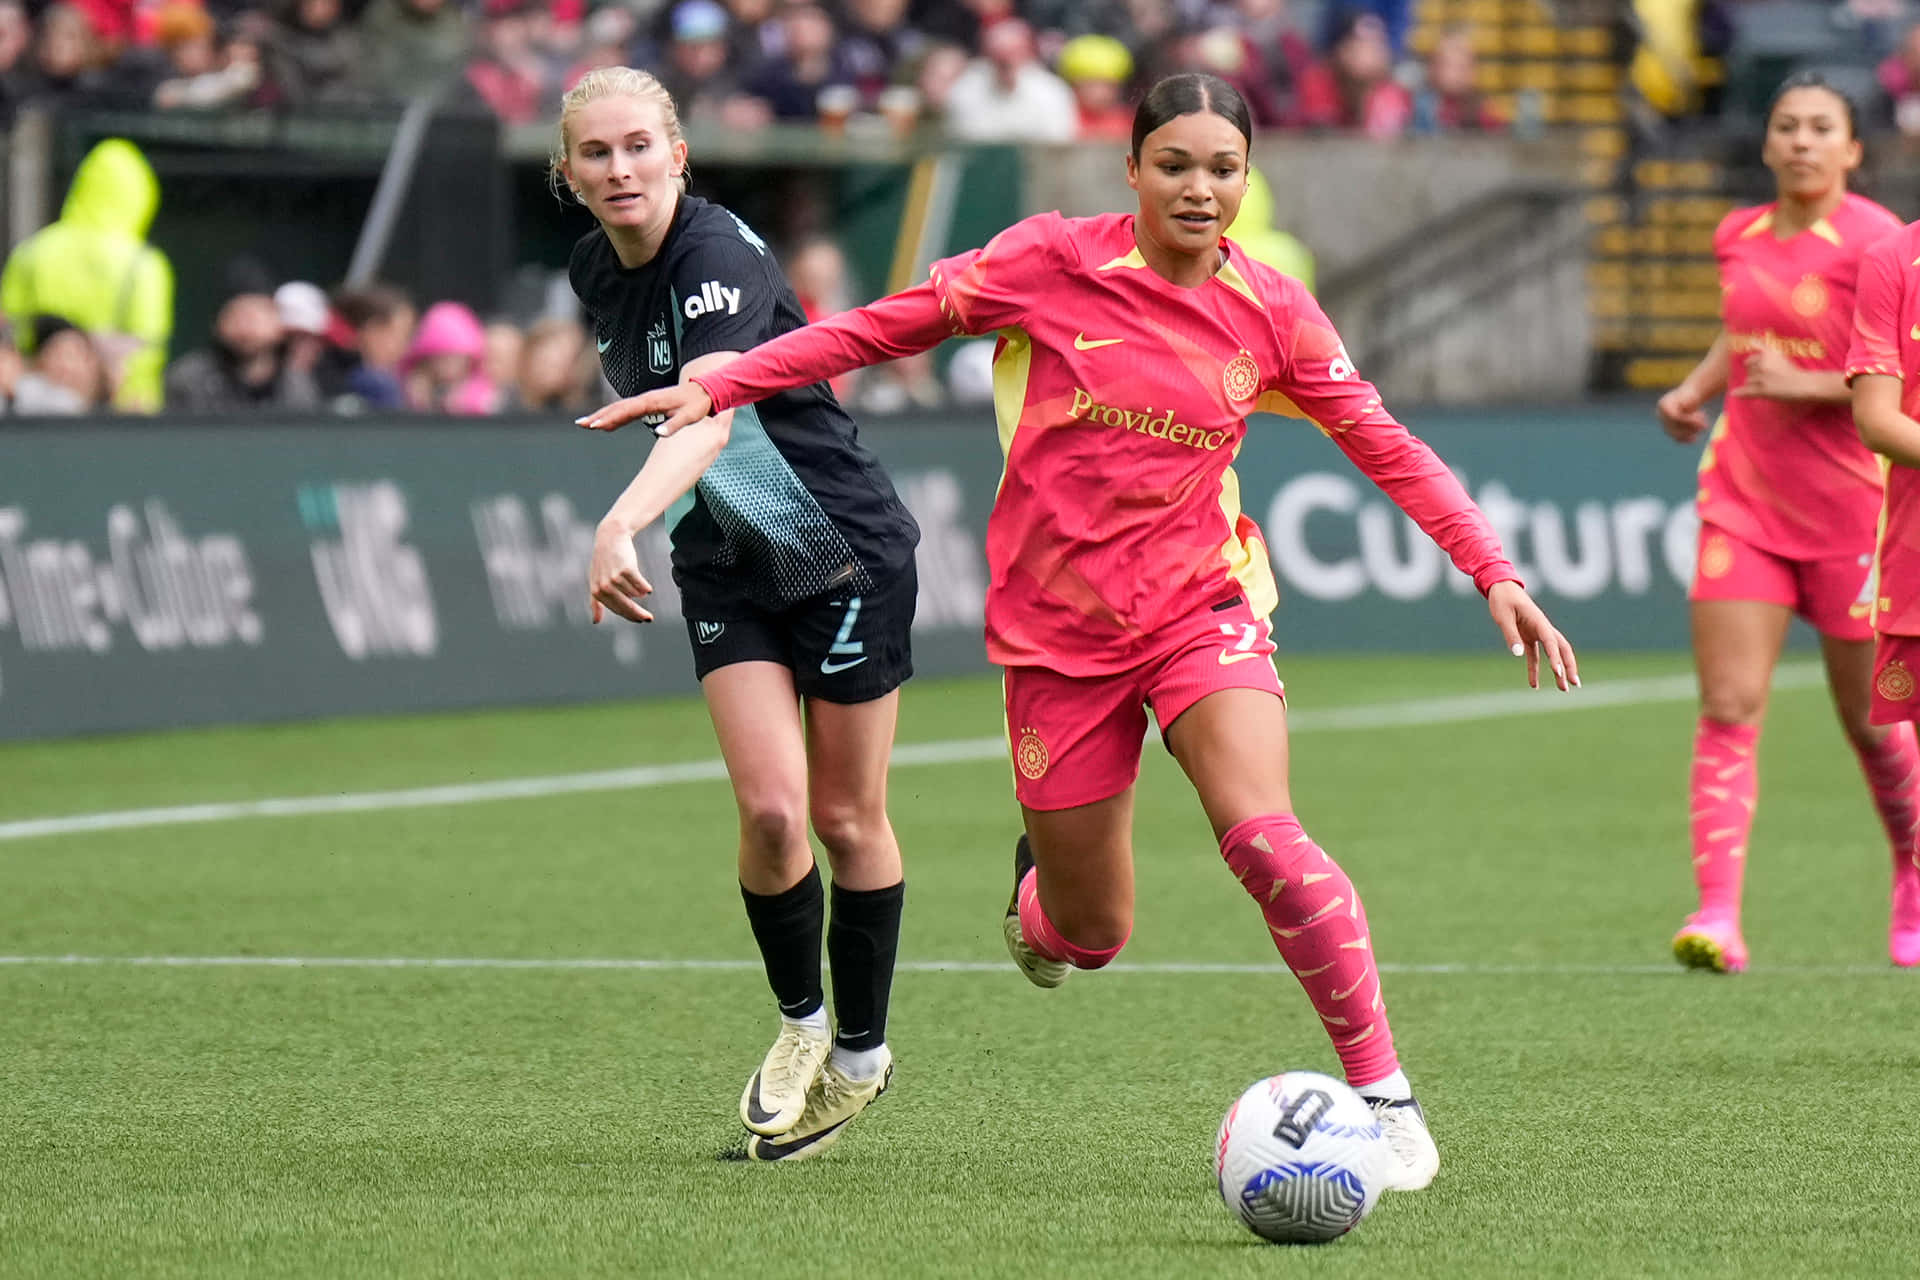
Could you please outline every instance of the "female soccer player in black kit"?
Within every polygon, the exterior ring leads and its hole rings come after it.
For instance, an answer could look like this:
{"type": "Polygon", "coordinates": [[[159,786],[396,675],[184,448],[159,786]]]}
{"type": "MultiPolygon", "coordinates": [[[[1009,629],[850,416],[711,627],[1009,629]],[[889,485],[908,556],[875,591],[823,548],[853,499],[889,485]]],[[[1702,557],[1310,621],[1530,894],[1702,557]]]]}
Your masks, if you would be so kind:
{"type": "MultiPolygon", "coordinates": [[[[664,516],[696,667],[740,811],[739,877],[747,912],[780,1012],[782,1030],[740,1099],[750,1158],[765,1162],[818,1155],[887,1087],[893,1064],[884,1033],[903,895],[901,857],[884,805],[900,685],[911,673],[909,633],[918,592],[913,557],[919,531],[876,459],[857,443],[854,424],[823,382],[782,394],[659,442],[599,526],[589,574],[594,621],[608,611],[635,622],[652,621],[632,538],[664,516]],[[809,819],[832,865],[831,923],[824,926],[839,1026],[830,1036],[820,974],[825,901],[808,839],[809,819]]],[[[573,250],[569,280],[590,316],[606,378],[623,395],[639,394],[717,367],[749,348],[804,324],[802,309],[765,242],[727,209],[684,193],[688,154],[672,98],[653,76],[626,67],[593,70],[564,96],[555,171],[599,223],[573,250]]]]}

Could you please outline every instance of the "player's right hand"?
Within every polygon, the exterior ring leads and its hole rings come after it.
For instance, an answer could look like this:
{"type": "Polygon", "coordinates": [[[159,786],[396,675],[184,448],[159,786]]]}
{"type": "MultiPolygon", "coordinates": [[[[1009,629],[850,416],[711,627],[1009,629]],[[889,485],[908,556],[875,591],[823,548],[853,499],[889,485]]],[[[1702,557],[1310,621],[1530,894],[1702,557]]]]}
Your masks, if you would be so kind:
{"type": "Polygon", "coordinates": [[[640,605],[640,600],[652,592],[652,587],[640,572],[631,534],[620,528],[603,522],[597,529],[589,573],[591,621],[599,624],[607,609],[635,623],[653,622],[653,615],[640,605]]]}
{"type": "Polygon", "coordinates": [[[649,420],[655,436],[664,438],[712,413],[712,402],[706,391],[696,383],[688,381],[615,401],[576,420],[578,425],[590,430],[613,431],[637,419],[649,420]]]}
{"type": "Polygon", "coordinates": [[[1680,388],[1675,388],[1661,397],[1656,406],[1656,415],[1665,433],[1679,444],[1690,444],[1709,428],[1709,423],[1701,406],[1680,388]]]}

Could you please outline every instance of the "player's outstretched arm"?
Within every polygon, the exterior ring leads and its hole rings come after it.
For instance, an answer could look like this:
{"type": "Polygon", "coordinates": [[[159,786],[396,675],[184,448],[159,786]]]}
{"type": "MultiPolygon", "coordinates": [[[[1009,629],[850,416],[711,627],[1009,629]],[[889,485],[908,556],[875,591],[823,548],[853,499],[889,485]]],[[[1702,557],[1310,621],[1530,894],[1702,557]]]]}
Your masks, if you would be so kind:
{"type": "Polygon", "coordinates": [[[1570,643],[1550,622],[1544,613],[1517,581],[1507,580],[1493,584],[1486,595],[1490,613],[1514,656],[1525,656],[1529,687],[1538,689],[1540,657],[1544,654],[1559,689],[1565,691],[1580,684],[1575,653],[1570,643]]]}
{"type": "Polygon", "coordinates": [[[661,415],[654,434],[666,437],[712,412],[753,403],[781,391],[825,381],[849,371],[929,350],[954,332],[930,283],[922,285],[773,338],[720,370],[700,373],[698,384],[689,382],[615,402],[578,420],[579,425],[596,430],[613,430],[635,420],[661,415]]]}

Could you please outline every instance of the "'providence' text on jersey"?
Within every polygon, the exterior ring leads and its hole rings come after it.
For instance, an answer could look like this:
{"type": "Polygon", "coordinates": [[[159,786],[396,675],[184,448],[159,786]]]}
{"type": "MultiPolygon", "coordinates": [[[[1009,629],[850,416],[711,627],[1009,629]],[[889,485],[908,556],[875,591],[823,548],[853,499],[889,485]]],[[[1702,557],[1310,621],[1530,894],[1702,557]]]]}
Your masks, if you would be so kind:
{"type": "MultiPolygon", "coordinates": [[[[668,512],[675,574],[689,615],[718,620],[737,615],[743,605],[776,610],[828,591],[867,592],[905,566],[919,537],[917,527],[876,460],[857,440],[853,421],[821,382],[736,410],[728,444],[691,492],[668,512]]],[[[597,227],[576,243],[569,266],[571,284],[588,309],[605,377],[622,397],[677,383],[682,365],[710,352],[743,351],[805,324],[803,311],[767,245],[730,211],[697,197],[681,196],[665,241],[649,263],[623,268],[605,234],[597,227]]]]}

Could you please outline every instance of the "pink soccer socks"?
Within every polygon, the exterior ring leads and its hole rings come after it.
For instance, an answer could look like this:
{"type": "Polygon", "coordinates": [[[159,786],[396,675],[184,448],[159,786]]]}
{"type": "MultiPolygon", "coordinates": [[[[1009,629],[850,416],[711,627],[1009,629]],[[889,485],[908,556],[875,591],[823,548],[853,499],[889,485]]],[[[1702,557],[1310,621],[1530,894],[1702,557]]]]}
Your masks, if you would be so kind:
{"type": "Polygon", "coordinates": [[[1278,951],[1306,991],[1333,1043],[1350,1084],[1361,1090],[1399,1070],[1362,903],[1349,878],[1304,831],[1294,814],[1275,814],[1248,819],[1231,828],[1221,840],[1222,856],[1261,909],[1278,951]]]}

